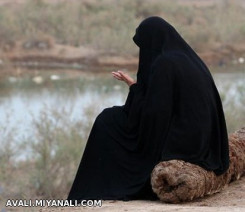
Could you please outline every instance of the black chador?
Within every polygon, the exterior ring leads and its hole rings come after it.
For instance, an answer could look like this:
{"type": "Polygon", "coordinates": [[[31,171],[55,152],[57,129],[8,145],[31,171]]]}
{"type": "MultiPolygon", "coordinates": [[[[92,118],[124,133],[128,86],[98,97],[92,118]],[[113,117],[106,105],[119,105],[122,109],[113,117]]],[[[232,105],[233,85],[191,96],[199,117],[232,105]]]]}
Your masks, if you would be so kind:
{"type": "Polygon", "coordinates": [[[150,180],[151,171],[159,162],[174,159],[180,159],[200,166],[208,170],[212,170],[218,175],[223,173],[229,168],[229,159],[228,138],[224,114],[220,97],[211,74],[206,65],[173,27],[160,17],[148,17],[138,26],[133,40],[139,48],[139,62],[137,76],[137,82],[129,87],[129,92],[124,105],[106,108],[96,117],[86,145],[82,159],[68,197],[69,200],[97,199],[116,199],[121,200],[144,199],[158,199],[151,189],[150,180]]]}

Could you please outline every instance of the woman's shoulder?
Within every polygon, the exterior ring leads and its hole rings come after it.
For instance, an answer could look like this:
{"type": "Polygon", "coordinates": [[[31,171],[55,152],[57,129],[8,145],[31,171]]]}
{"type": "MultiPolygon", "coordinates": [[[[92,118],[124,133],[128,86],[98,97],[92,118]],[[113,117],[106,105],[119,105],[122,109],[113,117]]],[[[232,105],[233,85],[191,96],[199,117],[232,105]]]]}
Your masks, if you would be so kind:
{"type": "Polygon", "coordinates": [[[165,53],[163,53],[156,58],[152,65],[152,68],[164,67],[166,71],[166,69],[172,69],[174,66],[174,69],[178,69],[180,65],[186,63],[183,61],[188,61],[188,58],[186,54],[180,51],[169,51],[165,53]]]}
{"type": "Polygon", "coordinates": [[[173,79],[175,78],[175,74],[176,70],[175,65],[173,59],[173,58],[168,55],[159,55],[156,59],[152,65],[151,72],[151,78],[153,79],[160,78],[164,79],[163,78],[173,79]]]}
{"type": "Polygon", "coordinates": [[[168,52],[160,54],[155,60],[153,64],[158,64],[156,65],[165,64],[174,64],[177,58],[184,57],[184,53],[176,51],[168,51],[168,52]]]}
{"type": "Polygon", "coordinates": [[[168,54],[162,54],[158,56],[154,61],[152,65],[152,69],[156,70],[157,69],[161,69],[168,70],[172,69],[172,68],[174,65],[174,61],[175,61],[173,57],[174,56],[172,56],[168,54]]]}

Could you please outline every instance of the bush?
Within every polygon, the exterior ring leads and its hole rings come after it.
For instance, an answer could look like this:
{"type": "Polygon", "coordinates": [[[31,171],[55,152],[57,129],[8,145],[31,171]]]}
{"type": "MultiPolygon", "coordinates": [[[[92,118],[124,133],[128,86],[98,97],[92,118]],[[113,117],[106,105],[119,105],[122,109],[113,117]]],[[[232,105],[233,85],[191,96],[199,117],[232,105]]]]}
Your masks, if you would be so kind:
{"type": "Polygon", "coordinates": [[[6,6],[4,5],[0,6],[0,36],[1,38],[0,43],[7,43],[20,40],[32,40],[36,37],[47,36],[53,37],[56,43],[78,46],[82,45],[113,54],[129,54],[133,55],[137,53],[137,49],[131,39],[134,35],[135,29],[142,19],[152,15],[157,15],[161,16],[174,25],[187,41],[195,48],[199,50],[205,48],[215,42],[223,43],[232,43],[235,41],[244,41],[245,15],[245,8],[241,6],[241,1],[219,1],[210,6],[204,6],[196,7],[183,3],[168,0],[164,1],[158,0],[139,0],[133,1],[127,0],[123,1],[109,0],[99,0],[90,1],[86,0],[78,1],[59,1],[55,3],[39,0],[28,0],[24,3],[17,6],[15,4],[6,6]]]}

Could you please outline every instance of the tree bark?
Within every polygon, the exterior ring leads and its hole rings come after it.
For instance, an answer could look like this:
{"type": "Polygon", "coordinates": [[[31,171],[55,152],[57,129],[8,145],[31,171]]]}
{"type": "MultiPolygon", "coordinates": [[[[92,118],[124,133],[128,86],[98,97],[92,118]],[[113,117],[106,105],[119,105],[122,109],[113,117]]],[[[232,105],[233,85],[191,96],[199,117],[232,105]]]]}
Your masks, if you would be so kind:
{"type": "Polygon", "coordinates": [[[155,166],[152,172],[151,177],[151,183],[153,191],[155,192],[161,201],[171,203],[177,203],[191,200],[219,192],[227,186],[231,182],[237,180],[245,174],[245,127],[229,135],[229,149],[230,165],[228,170],[224,174],[217,176],[214,172],[206,170],[197,165],[192,164],[181,160],[173,160],[161,162],[155,166]]]}

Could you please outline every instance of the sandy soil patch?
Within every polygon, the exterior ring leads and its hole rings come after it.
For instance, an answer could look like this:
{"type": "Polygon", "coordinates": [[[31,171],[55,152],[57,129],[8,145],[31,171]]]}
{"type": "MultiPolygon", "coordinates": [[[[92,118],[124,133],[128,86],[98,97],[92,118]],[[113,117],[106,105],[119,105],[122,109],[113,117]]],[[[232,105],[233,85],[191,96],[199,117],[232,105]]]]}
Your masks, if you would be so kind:
{"type": "Polygon", "coordinates": [[[213,211],[217,212],[222,211],[222,212],[235,211],[245,211],[245,176],[240,180],[236,181],[232,183],[228,186],[221,192],[214,195],[210,196],[190,202],[186,203],[178,204],[167,204],[160,201],[147,201],[143,200],[131,201],[113,201],[107,200],[102,202],[102,207],[86,207],[64,208],[59,207],[57,208],[41,208],[36,211],[47,212],[55,211],[53,212],[66,211],[95,211],[108,212],[106,211],[115,212],[124,212],[129,211],[146,212],[144,211],[154,212],[167,211],[165,212],[175,211],[188,212],[193,211],[206,212],[213,211]]]}

